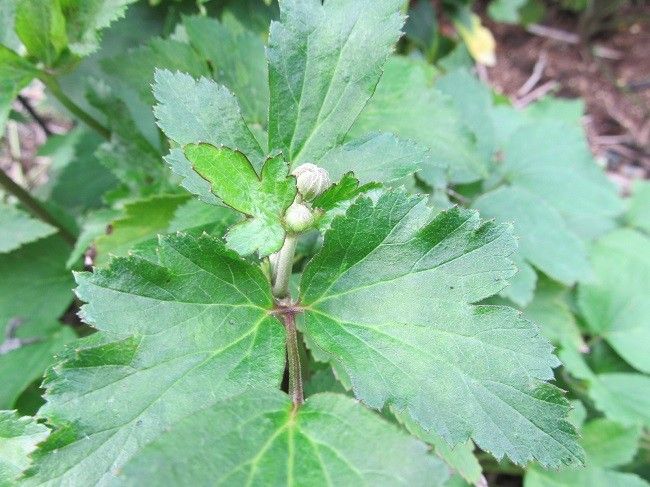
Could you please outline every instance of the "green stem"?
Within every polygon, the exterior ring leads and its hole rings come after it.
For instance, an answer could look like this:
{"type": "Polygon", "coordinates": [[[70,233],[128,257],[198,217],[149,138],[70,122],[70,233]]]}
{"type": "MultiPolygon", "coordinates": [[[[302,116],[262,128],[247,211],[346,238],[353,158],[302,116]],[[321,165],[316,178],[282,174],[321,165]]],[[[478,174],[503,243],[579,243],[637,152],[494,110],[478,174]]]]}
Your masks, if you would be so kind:
{"type": "Polygon", "coordinates": [[[292,272],[293,261],[297,242],[297,236],[295,235],[287,234],[283,246],[279,252],[273,275],[274,275],[273,294],[277,299],[283,299],[289,296],[289,282],[292,272]]]}
{"type": "Polygon", "coordinates": [[[70,245],[74,245],[76,241],[76,236],[62,223],[40,202],[27,191],[11,179],[4,171],[0,170],[0,185],[13,195],[35,216],[45,222],[57,228],[62,236],[70,245]]]}
{"type": "Polygon", "coordinates": [[[288,391],[292,398],[294,406],[298,406],[304,402],[304,397],[300,355],[298,343],[297,329],[295,323],[295,315],[291,313],[282,314],[286,332],[286,341],[289,377],[288,391]]]}
{"type": "Polygon", "coordinates": [[[95,131],[105,139],[110,139],[111,133],[109,129],[104,126],[80,107],[64,93],[57,79],[52,75],[45,72],[41,72],[38,77],[46,86],[59,102],[75,116],[95,131]]]}
{"type": "Polygon", "coordinates": [[[288,391],[292,398],[294,406],[298,406],[304,402],[303,381],[301,369],[301,363],[297,329],[295,322],[295,310],[292,306],[292,302],[289,290],[289,282],[292,272],[293,263],[298,235],[287,234],[284,242],[272,271],[274,278],[273,288],[272,292],[279,306],[279,314],[285,326],[287,356],[289,379],[288,391]]]}

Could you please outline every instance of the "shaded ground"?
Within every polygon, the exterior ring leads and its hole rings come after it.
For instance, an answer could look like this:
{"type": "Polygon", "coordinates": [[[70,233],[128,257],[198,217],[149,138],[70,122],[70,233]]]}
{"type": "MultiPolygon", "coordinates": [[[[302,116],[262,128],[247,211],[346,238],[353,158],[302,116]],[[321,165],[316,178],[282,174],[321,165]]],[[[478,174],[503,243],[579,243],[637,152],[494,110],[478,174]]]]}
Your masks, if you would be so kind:
{"type": "Polygon", "coordinates": [[[497,42],[497,66],[487,69],[485,74],[491,85],[504,94],[524,102],[550,88],[556,95],[571,98],[582,97],[586,104],[585,125],[593,152],[606,162],[611,178],[626,192],[631,178],[650,177],[650,3],[643,6],[632,6],[624,9],[610,22],[608,30],[594,37],[589,45],[574,42],[578,28],[578,18],[574,15],[549,9],[547,18],[539,24],[559,31],[568,40],[557,40],[547,36],[556,34],[550,30],[539,35],[531,34],[523,26],[498,24],[485,19],[485,23],[495,35],[497,42]],[[531,77],[536,67],[540,75],[536,84],[525,93],[521,89],[531,77]]]}

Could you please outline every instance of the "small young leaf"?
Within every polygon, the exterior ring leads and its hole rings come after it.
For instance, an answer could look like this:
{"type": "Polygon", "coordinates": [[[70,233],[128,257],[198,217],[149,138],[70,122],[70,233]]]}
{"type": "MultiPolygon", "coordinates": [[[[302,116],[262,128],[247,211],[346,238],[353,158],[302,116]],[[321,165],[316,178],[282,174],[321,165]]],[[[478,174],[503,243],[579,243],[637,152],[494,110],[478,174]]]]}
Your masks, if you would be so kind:
{"type": "Polygon", "coordinates": [[[253,391],[206,409],[182,421],[145,449],[127,465],[119,476],[124,485],[165,484],[171,477],[180,485],[221,484],[225,485],[314,486],[392,486],[396,485],[421,486],[442,486],[449,475],[446,467],[427,452],[426,447],[350,398],[338,394],[326,393],[312,396],[298,409],[293,408],[289,397],[279,391],[253,391]]]}
{"type": "Polygon", "coordinates": [[[257,251],[261,257],[269,255],[279,250],[284,242],[285,232],[282,222],[283,214],[293,201],[296,195],[296,179],[288,174],[288,164],[279,156],[269,158],[264,163],[259,177],[250,161],[241,152],[224,147],[218,147],[208,144],[191,145],[185,147],[185,155],[192,165],[195,171],[209,182],[213,193],[227,205],[249,216],[247,220],[232,227],[226,236],[229,246],[244,256],[257,251]]]}
{"type": "Polygon", "coordinates": [[[333,209],[342,202],[350,200],[363,193],[381,187],[381,184],[375,183],[368,183],[360,186],[359,181],[352,172],[345,173],[340,181],[334,184],[324,192],[313,200],[313,206],[327,211],[333,209]]]}
{"type": "Polygon", "coordinates": [[[10,252],[18,248],[24,244],[40,239],[56,233],[57,229],[50,225],[39,220],[33,218],[23,211],[13,206],[0,202],[0,253],[10,252]]]}
{"type": "Polygon", "coordinates": [[[327,0],[323,3],[319,0],[281,0],[280,5],[281,21],[271,23],[268,52],[270,97],[269,126],[269,150],[281,149],[289,161],[309,162],[319,159],[326,151],[339,144],[372,94],[381,75],[382,68],[400,35],[404,17],[400,14],[401,0],[327,0]]]}
{"type": "Polygon", "coordinates": [[[552,367],[559,365],[548,342],[539,335],[536,327],[508,307],[472,305],[500,291],[515,270],[508,257],[517,248],[509,227],[481,221],[476,212],[454,208],[434,216],[422,199],[396,191],[383,194],[374,205],[368,198],[357,199],[344,216],[335,219],[325,237],[323,248],[305,269],[301,283],[301,303],[307,309],[301,329],[310,348],[317,359],[332,361],[339,378],[352,387],[357,397],[373,408],[382,408],[387,402],[396,411],[408,415],[424,429],[434,431],[455,446],[471,437],[478,446],[499,458],[505,455],[522,464],[534,459],[545,465],[580,464],[583,457],[572,427],[565,420],[569,405],[559,390],[543,381],[553,379],[552,367]]]}
{"type": "Polygon", "coordinates": [[[125,463],[146,445],[183,418],[251,388],[277,388],[284,369],[284,334],[282,326],[269,312],[274,305],[270,287],[262,271],[225,248],[224,244],[208,236],[173,235],[162,238],[158,250],[159,264],[135,257],[114,259],[107,269],[77,275],[77,294],[86,304],[82,308],[82,319],[101,330],[69,347],[63,362],[50,370],[46,378],[47,402],[39,412],[56,430],[40,451],[32,477],[26,481],[26,486],[51,482],[74,485],[94,485],[114,480],[125,463]]]}
{"type": "Polygon", "coordinates": [[[36,448],[37,444],[46,439],[49,433],[48,427],[37,423],[32,417],[21,417],[14,411],[0,411],[0,485],[9,487],[16,484],[17,480],[30,464],[29,456],[36,448]]]}

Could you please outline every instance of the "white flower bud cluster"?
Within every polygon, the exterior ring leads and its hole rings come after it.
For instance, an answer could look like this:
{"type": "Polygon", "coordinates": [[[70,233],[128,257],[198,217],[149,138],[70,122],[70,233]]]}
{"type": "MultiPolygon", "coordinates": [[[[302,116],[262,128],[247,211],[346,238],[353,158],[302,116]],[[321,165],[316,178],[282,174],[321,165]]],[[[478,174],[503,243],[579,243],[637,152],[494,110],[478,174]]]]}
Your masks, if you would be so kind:
{"type": "Polygon", "coordinates": [[[314,212],[306,204],[294,202],[286,211],[284,217],[285,224],[289,230],[295,233],[301,233],[308,229],[314,222],[314,212]]]}
{"type": "Polygon", "coordinates": [[[297,188],[304,201],[310,201],[317,197],[330,187],[332,183],[328,173],[325,169],[319,167],[311,163],[306,163],[297,167],[292,173],[296,177],[297,183],[297,188]]]}
{"type": "Polygon", "coordinates": [[[307,230],[314,225],[322,213],[312,208],[309,202],[321,194],[332,185],[331,180],[327,171],[311,163],[306,163],[297,167],[292,173],[296,178],[298,195],[293,203],[286,211],[284,215],[284,220],[287,230],[294,233],[301,233],[307,230]]]}

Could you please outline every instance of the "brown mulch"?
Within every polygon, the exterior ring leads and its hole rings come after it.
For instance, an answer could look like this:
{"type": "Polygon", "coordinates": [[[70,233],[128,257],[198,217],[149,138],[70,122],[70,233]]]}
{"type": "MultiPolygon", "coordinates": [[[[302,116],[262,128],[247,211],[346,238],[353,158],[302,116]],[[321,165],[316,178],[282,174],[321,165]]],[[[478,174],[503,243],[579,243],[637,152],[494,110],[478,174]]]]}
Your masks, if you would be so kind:
{"type": "MultiPolygon", "coordinates": [[[[624,193],[628,191],[630,179],[650,177],[650,3],[643,6],[630,6],[621,11],[608,30],[595,36],[588,44],[567,42],[532,34],[521,26],[495,23],[484,17],[484,22],[494,34],[497,41],[497,65],[486,70],[487,79],[496,90],[515,99],[520,98],[518,92],[530,77],[541,56],[545,59],[543,72],[534,89],[554,86],[555,95],[570,98],[582,97],[586,102],[585,126],[593,153],[606,162],[609,173],[624,193]]],[[[577,33],[578,19],[575,15],[549,9],[547,16],[540,24],[571,34],[577,33]]]]}

